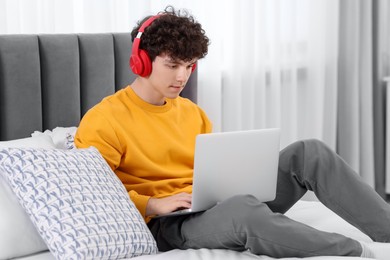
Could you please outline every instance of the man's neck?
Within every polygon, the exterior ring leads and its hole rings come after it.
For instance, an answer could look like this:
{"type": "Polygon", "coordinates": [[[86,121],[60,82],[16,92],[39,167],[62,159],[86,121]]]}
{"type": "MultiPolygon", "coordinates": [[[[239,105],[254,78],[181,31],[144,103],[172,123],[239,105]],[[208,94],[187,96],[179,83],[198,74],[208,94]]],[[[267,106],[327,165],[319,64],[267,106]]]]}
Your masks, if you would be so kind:
{"type": "Polygon", "coordinates": [[[139,97],[146,102],[153,105],[160,106],[164,105],[165,103],[165,98],[161,96],[154,92],[152,86],[149,85],[147,81],[141,78],[137,77],[131,85],[131,87],[137,96],[139,97]]]}

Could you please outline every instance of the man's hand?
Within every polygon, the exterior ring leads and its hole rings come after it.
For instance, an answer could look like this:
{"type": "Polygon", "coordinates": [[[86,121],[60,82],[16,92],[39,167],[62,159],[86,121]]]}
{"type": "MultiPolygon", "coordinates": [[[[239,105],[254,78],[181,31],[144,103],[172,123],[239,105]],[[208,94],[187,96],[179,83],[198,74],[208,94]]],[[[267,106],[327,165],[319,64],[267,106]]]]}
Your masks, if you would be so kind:
{"type": "Polygon", "coordinates": [[[192,195],[188,193],[180,193],[167,197],[158,199],[156,198],[150,198],[146,207],[146,216],[149,216],[165,214],[172,212],[179,209],[186,208],[190,208],[191,206],[192,195]]]}

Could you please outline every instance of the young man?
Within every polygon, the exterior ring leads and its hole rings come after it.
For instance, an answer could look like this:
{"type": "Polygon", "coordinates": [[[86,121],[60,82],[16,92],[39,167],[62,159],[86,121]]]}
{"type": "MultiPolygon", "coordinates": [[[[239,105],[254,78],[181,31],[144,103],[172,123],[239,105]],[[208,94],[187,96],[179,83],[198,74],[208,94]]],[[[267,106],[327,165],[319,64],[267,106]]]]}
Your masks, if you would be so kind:
{"type": "MultiPolygon", "coordinates": [[[[319,141],[311,140],[297,142],[284,149],[280,154],[277,193],[275,201],[262,204],[250,195],[233,197],[204,212],[184,216],[155,218],[151,217],[191,206],[192,175],[195,138],[198,134],[211,132],[211,124],[203,110],[189,100],[179,96],[190,76],[198,59],[203,58],[207,53],[209,41],[199,23],[186,13],[178,12],[168,7],[162,14],[144,19],[132,32],[133,48],[130,67],[139,76],[131,85],[106,98],[86,113],[80,124],[75,139],[78,148],[96,146],[125,186],[131,198],[145,219],[156,240],[161,251],[177,248],[223,248],[235,250],[249,250],[255,254],[263,254],[275,257],[303,257],[329,255],[374,257],[368,246],[338,234],[322,232],[290,219],[283,214],[302,197],[307,190],[313,190],[321,201],[328,207],[376,241],[390,242],[390,207],[374,190],[360,180],[357,174],[332,151],[319,141]]],[[[390,252],[390,243],[373,243],[374,245],[390,252]]]]}

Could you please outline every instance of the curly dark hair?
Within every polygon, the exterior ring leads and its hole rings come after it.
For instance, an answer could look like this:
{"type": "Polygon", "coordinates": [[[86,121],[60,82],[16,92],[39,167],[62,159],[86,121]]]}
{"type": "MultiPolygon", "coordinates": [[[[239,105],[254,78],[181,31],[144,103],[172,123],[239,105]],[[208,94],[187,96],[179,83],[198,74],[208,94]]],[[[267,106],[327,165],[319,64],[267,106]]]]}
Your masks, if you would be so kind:
{"type": "MultiPolygon", "coordinates": [[[[172,59],[179,60],[188,62],[196,58],[200,59],[206,56],[208,51],[209,39],[202,28],[200,23],[196,22],[194,18],[185,10],[180,10],[176,11],[172,6],[169,6],[162,12],[158,14],[162,15],[152,22],[152,24],[145,28],[144,32],[142,35],[139,48],[147,51],[151,61],[154,61],[155,57],[162,54],[168,54],[172,59]]],[[[133,42],[137,35],[138,31],[141,26],[150,16],[149,16],[138,22],[137,26],[131,31],[132,40],[133,42]]]]}

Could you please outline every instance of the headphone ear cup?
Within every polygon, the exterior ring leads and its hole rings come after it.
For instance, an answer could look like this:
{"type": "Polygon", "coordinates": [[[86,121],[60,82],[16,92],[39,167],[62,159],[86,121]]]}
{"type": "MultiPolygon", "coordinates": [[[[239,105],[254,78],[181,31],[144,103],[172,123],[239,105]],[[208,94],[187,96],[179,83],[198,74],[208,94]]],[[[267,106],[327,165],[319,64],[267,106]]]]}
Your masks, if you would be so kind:
{"type": "Polygon", "coordinates": [[[139,57],[142,63],[143,67],[143,71],[138,75],[145,77],[150,75],[152,71],[152,63],[148,54],[145,50],[140,49],[139,52],[139,57]]]}
{"type": "Polygon", "coordinates": [[[139,56],[139,55],[132,54],[130,58],[130,67],[134,74],[139,75],[143,72],[144,69],[143,66],[142,62],[139,56]]]}
{"type": "Polygon", "coordinates": [[[194,72],[195,68],[196,70],[197,63],[194,63],[192,67],[192,71],[190,72],[194,72]]]}

